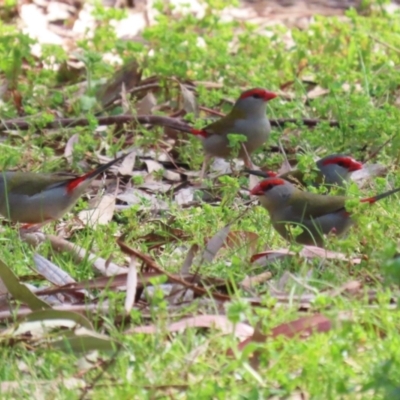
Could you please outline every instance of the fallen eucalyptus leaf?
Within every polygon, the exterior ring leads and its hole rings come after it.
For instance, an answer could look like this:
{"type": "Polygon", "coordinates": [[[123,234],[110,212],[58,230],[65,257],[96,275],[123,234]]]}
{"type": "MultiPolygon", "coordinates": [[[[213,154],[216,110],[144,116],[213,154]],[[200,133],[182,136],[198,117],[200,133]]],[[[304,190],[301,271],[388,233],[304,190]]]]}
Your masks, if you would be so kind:
{"type": "Polygon", "coordinates": [[[35,310],[46,309],[51,307],[48,304],[40,299],[36,296],[24,285],[20,283],[16,275],[12,271],[4,262],[0,260],[0,276],[9,293],[13,296],[13,298],[27,305],[30,309],[35,310]]]}

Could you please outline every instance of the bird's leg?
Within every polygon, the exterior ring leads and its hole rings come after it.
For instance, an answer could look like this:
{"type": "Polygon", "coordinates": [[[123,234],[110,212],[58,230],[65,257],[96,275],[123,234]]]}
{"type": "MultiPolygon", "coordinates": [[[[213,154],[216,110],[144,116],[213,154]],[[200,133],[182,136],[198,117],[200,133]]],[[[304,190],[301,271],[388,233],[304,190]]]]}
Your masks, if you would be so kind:
{"type": "Polygon", "coordinates": [[[237,176],[238,176],[238,172],[235,168],[235,164],[233,159],[230,159],[229,161],[231,172],[232,175],[237,176]]]}
{"type": "Polygon", "coordinates": [[[199,178],[201,182],[204,179],[206,172],[208,166],[211,160],[211,156],[207,154],[205,154],[203,163],[199,178]]]}
{"type": "Polygon", "coordinates": [[[243,143],[242,142],[242,146],[244,153],[243,160],[246,167],[246,168],[250,169],[254,169],[255,168],[253,163],[247,150],[247,149],[243,143]]]}

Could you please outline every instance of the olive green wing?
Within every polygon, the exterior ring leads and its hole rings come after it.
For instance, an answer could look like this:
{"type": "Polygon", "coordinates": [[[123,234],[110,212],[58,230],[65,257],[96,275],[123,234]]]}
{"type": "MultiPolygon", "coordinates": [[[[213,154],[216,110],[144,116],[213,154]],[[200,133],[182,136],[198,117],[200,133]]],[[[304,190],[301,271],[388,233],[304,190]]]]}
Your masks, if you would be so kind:
{"type": "Polygon", "coordinates": [[[293,210],[297,215],[301,215],[305,218],[314,218],[314,219],[327,214],[336,212],[344,208],[345,203],[348,198],[344,196],[332,196],[320,195],[312,193],[306,192],[301,192],[296,196],[292,197],[288,203],[288,205],[291,205],[293,210]]]}
{"type": "Polygon", "coordinates": [[[211,123],[204,128],[202,130],[209,134],[221,135],[225,135],[229,133],[235,133],[235,122],[236,120],[245,118],[245,115],[239,110],[233,109],[230,113],[223,117],[211,123]]]}
{"type": "Polygon", "coordinates": [[[0,172],[0,179],[1,185],[4,189],[4,191],[11,191],[15,194],[19,194],[23,195],[32,196],[45,190],[52,186],[55,186],[60,184],[64,184],[69,181],[76,178],[76,175],[64,174],[45,174],[25,172],[0,172]]]}

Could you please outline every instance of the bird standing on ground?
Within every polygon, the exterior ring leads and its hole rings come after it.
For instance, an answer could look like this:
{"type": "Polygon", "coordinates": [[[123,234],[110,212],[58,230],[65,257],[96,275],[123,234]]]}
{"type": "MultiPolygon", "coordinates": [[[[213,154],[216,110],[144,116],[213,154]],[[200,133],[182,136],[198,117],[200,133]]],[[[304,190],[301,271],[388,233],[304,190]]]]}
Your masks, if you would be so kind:
{"type": "MultiPolygon", "coordinates": [[[[281,236],[290,241],[295,241],[301,244],[323,246],[324,242],[323,235],[332,234],[340,236],[346,233],[353,223],[350,214],[345,207],[345,202],[350,199],[345,196],[336,196],[316,194],[300,190],[292,184],[280,178],[269,178],[262,181],[252,189],[250,193],[259,197],[261,205],[266,208],[270,216],[273,226],[281,236]],[[304,231],[294,238],[291,235],[289,225],[299,225],[304,231]]],[[[397,192],[400,191],[400,187],[387,192],[368,198],[359,201],[372,204],[397,192]]]]}
{"type": "Polygon", "coordinates": [[[119,161],[125,158],[127,153],[105,164],[96,169],[81,176],[73,177],[62,174],[23,172],[0,172],[0,214],[7,218],[13,222],[19,222],[30,225],[46,223],[60,218],[71,209],[96,177],[103,172],[119,161]]]}
{"type": "Polygon", "coordinates": [[[243,159],[248,169],[253,167],[249,157],[251,153],[266,142],[269,136],[271,130],[271,126],[266,114],[266,108],[267,102],[278,96],[274,93],[261,88],[255,88],[243,92],[235,103],[232,109],[227,115],[212,123],[202,129],[191,129],[190,133],[202,138],[205,157],[199,179],[203,179],[209,162],[212,157],[228,158],[232,157],[232,148],[229,143],[228,134],[240,134],[246,137],[244,144],[239,150],[239,157],[243,159]]]}
{"type": "MultiPolygon", "coordinates": [[[[314,186],[318,187],[323,184],[329,187],[333,186],[344,187],[353,172],[362,169],[363,165],[350,156],[339,154],[333,154],[322,158],[316,162],[316,172],[317,174],[314,186]]],[[[306,186],[304,173],[297,169],[292,170],[279,175],[274,172],[270,171],[265,172],[261,171],[245,169],[244,172],[254,175],[266,178],[277,177],[284,179],[296,185],[306,186]]]]}

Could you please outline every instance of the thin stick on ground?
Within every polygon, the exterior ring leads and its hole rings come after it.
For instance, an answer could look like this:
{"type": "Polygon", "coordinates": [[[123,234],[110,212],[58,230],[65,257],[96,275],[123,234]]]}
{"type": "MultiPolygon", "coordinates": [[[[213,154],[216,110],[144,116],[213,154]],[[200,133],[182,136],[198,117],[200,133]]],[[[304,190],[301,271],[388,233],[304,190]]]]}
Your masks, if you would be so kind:
{"type": "MultiPolygon", "coordinates": [[[[99,125],[106,126],[116,124],[134,123],[168,127],[183,132],[191,132],[191,126],[182,119],[152,115],[141,115],[137,116],[129,115],[117,115],[115,116],[105,116],[97,117],[97,121],[99,125]]],[[[89,126],[93,121],[83,117],[77,118],[56,118],[52,121],[36,127],[38,130],[49,129],[71,128],[85,126],[89,126]]],[[[336,120],[310,119],[305,119],[286,118],[282,119],[270,119],[271,126],[278,127],[288,124],[301,124],[311,128],[321,123],[327,123],[332,127],[337,127],[341,124],[336,120]]],[[[15,130],[19,130],[23,131],[28,130],[35,126],[35,122],[27,119],[14,119],[6,120],[2,119],[0,123],[0,131],[15,130]]]]}
{"type": "Polygon", "coordinates": [[[103,367],[101,371],[99,373],[93,380],[91,384],[86,385],[82,392],[81,397],[80,395],[79,400],[84,400],[88,394],[90,390],[93,390],[96,384],[101,378],[104,374],[115,362],[120,351],[122,347],[123,346],[120,346],[109,360],[103,363],[103,367]]]}
{"type": "Polygon", "coordinates": [[[364,164],[365,163],[376,157],[384,147],[392,141],[395,135],[392,135],[389,139],[384,142],[381,146],[379,146],[377,150],[376,150],[369,156],[364,160],[364,164]]]}

